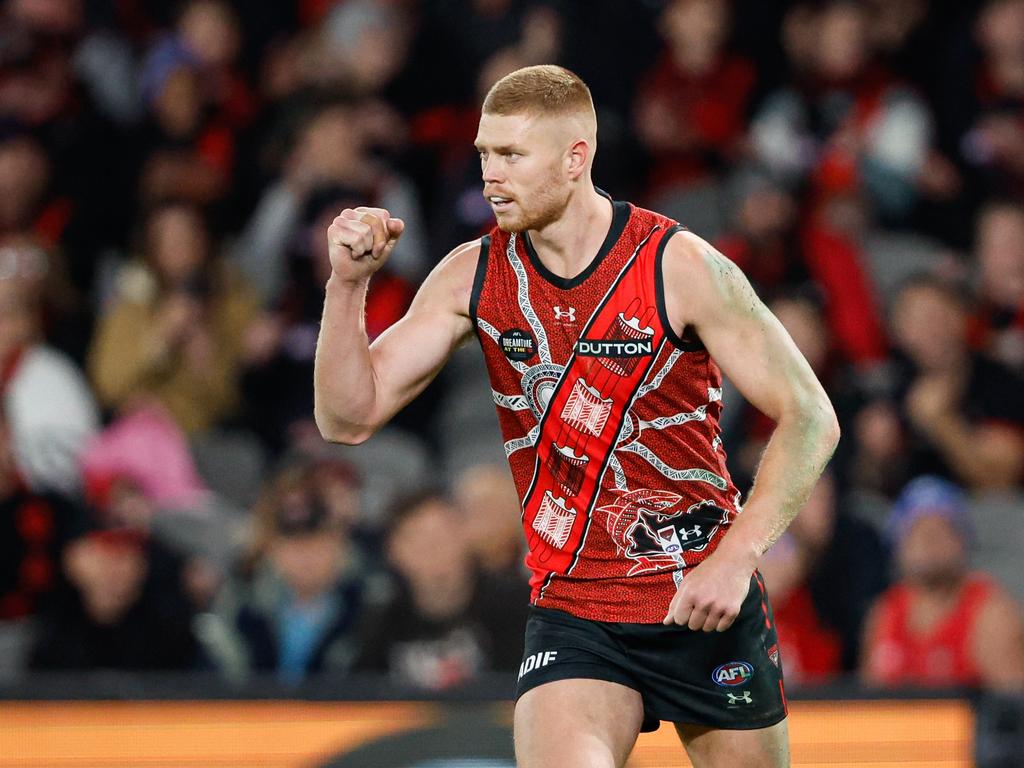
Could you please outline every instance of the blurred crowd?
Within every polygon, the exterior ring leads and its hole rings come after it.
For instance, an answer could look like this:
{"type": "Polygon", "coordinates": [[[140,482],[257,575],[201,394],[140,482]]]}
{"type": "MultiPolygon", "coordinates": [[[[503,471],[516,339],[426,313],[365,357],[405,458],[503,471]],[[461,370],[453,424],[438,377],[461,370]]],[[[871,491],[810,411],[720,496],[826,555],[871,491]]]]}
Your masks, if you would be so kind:
{"type": "MultiPolygon", "coordinates": [[[[431,691],[518,666],[527,597],[518,509],[478,352],[463,349],[439,379],[385,431],[357,449],[324,444],[312,420],[312,366],[326,277],[326,225],[345,206],[378,204],[406,221],[406,233],[367,297],[367,331],[374,338],[400,317],[425,274],[448,250],[492,227],[473,144],[480,98],[497,78],[520,66],[553,61],[579,72],[593,90],[601,129],[594,175],[602,189],[679,219],[738,263],[792,335],[837,404],[845,440],[807,506],[764,560],[788,682],[808,686],[856,673],[868,685],[1024,688],[1023,570],[1024,464],[1024,0],[3,0],[0,4],[0,653],[0,678],[35,670],[215,670],[233,681],[264,673],[291,685],[317,673],[378,672],[431,691]]],[[[726,388],[725,443],[738,487],[748,488],[773,424],[726,388]]]]}

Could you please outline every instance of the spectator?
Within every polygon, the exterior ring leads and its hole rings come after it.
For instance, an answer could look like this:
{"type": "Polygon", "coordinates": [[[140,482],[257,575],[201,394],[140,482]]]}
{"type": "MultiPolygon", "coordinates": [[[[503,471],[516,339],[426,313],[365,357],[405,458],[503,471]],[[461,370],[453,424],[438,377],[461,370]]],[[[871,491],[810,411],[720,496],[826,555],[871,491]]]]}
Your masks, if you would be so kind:
{"type": "Polygon", "coordinates": [[[161,401],[181,428],[192,434],[207,430],[232,414],[237,404],[242,339],[254,314],[256,301],[245,281],[217,257],[200,213],[184,203],[171,203],[155,208],[146,220],[146,261],[125,267],[119,278],[118,295],[101,317],[90,353],[89,371],[103,406],[129,410],[143,396],[161,401]]]}
{"type": "Polygon", "coordinates": [[[476,464],[461,472],[455,481],[454,497],[465,518],[465,528],[469,544],[474,553],[477,566],[485,573],[507,580],[513,590],[517,585],[523,589],[523,600],[528,601],[527,576],[523,559],[525,555],[521,524],[522,507],[513,481],[507,467],[493,464],[476,464]]]}
{"type": "Polygon", "coordinates": [[[716,0],[673,0],[665,8],[659,21],[659,30],[667,45],[654,69],[644,76],[635,109],[636,130],[651,159],[652,167],[647,190],[647,197],[659,196],[669,190],[706,182],[720,175],[723,168],[740,156],[743,146],[745,121],[756,81],[756,70],[748,61],[726,50],[731,24],[729,3],[716,0]]]}
{"type": "MultiPolygon", "coordinates": [[[[346,199],[366,205],[378,205],[401,216],[411,228],[411,238],[405,243],[406,230],[388,268],[412,280],[421,277],[426,266],[425,239],[416,191],[407,179],[381,165],[370,154],[370,137],[365,119],[366,102],[328,104],[321,108],[301,126],[280,178],[265,191],[235,250],[237,261],[250,280],[258,289],[265,305],[273,309],[281,299],[291,268],[289,251],[299,240],[299,257],[306,257],[315,244],[308,239],[305,229],[321,211],[325,196],[339,197],[337,190],[344,190],[346,199]]],[[[315,236],[323,240],[322,231],[315,236]]]]}
{"type": "MultiPolygon", "coordinates": [[[[889,443],[862,440],[865,461],[890,463],[884,473],[893,479],[925,473],[939,474],[975,488],[1010,488],[1019,484],[1024,472],[1024,406],[1018,393],[1024,391],[1024,381],[1002,365],[970,350],[967,341],[967,307],[961,292],[939,279],[921,274],[909,280],[897,294],[892,309],[893,337],[902,356],[894,399],[907,421],[898,428],[881,428],[876,431],[887,435],[889,443]]],[[[876,400],[858,418],[862,421],[892,422],[899,419],[892,405],[876,400]]]]}
{"type": "Polygon", "coordinates": [[[899,574],[898,582],[880,597],[867,620],[863,646],[863,678],[870,684],[889,687],[968,686],[1007,691],[1024,691],[1024,630],[1020,607],[987,574],[969,571],[966,559],[971,538],[966,498],[954,485],[935,477],[922,477],[910,482],[891,511],[889,532],[894,542],[899,574]]]}
{"type": "Polygon", "coordinates": [[[326,671],[347,672],[357,651],[356,632],[361,614],[379,598],[368,561],[349,536],[353,520],[338,517],[349,513],[349,502],[338,495],[339,489],[314,466],[289,466],[270,483],[256,512],[258,546],[250,577],[233,580],[220,596],[203,634],[208,654],[224,674],[240,677],[255,672],[272,673],[288,684],[297,684],[310,675],[326,671]]]}
{"type": "Polygon", "coordinates": [[[255,98],[238,69],[237,61],[241,44],[239,24],[232,6],[224,0],[192,0],[184,6],[176,26],[178,40],[194,57],[200,73],[203,102],[225,124],[236,130],[245,128],[253,116],[256,108],[255,98]]]}
{"type": "Polygon", "coordinates": [[[827,326],[834,343],[836,356],[863,369],[885,358],[886,346],[881,320],[858,232],[844,231],[823,216],[801,217],[797,198],[762,169],[746,168],[735,174],[732,185],[737,202],[732,229],[716,240],[717,247],[744,270],[760,293],[770,298],[797,291],[821,294],[822,321],[827,326]]]}
{"type": "Polygon", "coordinates": [[[56,592],[51,606],[39,619],[38,635],[29,664],[36,669],[59,670],[119,669],[124,670],[185,670],[195,665],[197,646],[192,630],[193,609],[185,593],[180,562],[138,531],[127,528],[110,528],[89,531],[71,541],[62,553],[64,585],[56,592]]]}
{"type": "Polygon", "coordinates": [[[801,15],[800,31],[813,33],[793,36],[798,41],[814,40],[812,47],[797,47],[796,52],[808,55],[807,80],[789,84],[768,97],[751,124],[751,137],[757,158],[776,174],[798,184],[806,177],[816,203],[863,188],[874,209],[887,221],[906,220],[917,200],[922,171],[929,156],[933,120],[925,104],[913,91],[897,81],[874,60],[869,46],[867,9],[860,3],[847,0],[831,0],[810,17],[805,6],[797,6],[792,13],[801,15]]]}
{"type": "Polygon", "coordinates": [[[1024,374],[1024,206],[1017,202],[1005,201],[994,201],[983,207],[977,219],[975,251],[977,260],[979,304],[972,318],[972,341],[977,347],[1020,374],[1024,374]]]}
{"type": "Polygon", "coordinates": [[[25,486],[16,467],[11,450],[9,429],[0,421],[0,622],[18,619],[35,614],[57,585],[60,566],[59,559],[61,547],[79,521],[80,509],[56,494],[33,492],[25,486]]]}
{"type": "Polygon", "coordinates": [[[235,141],[233,130],[225,118],[208,112],[203,90],[204,82],[200,60],[179,38],[169,36],[161,39],[153,46],[144,63],[140,77],[143,100],[148,110],[148,117],[143,129],[142,140],[145,156],[139,181],[139,194],[145,204],[154,205],[171,200],[186,200],[196,205],[205,206],[222,200],[226,194],[234,165],[235,141]]]}
{"type": "Polygon", "coordinates": [[[4,246],[0,251],[0,378],[4,417],[15,462],[23,481],[34,490],[51,490],[72,495],[77,494],[82,485],[77,462],[83,446],[98,430],[99,416],[93,396],[83,375],[66,355],[42,343],[38,302],[39,285],[46,266],[37,251],[4,246]]]}
{"type": "Polygon", "coordinates": [[[979,14],[974,35],[982,51],[983,58],[973,84],[974,109],[971,114],[974,120],[962,137],[962,151],[965,159],[978,173],[983,191],[990,195],[1020,195],[1024,189],[1024,138],[1020,126],[1024,112],[1024,2],[1020,0],[989,0],[979,14]]]}
{"type": "Polygon", "coordinates": [[[64,237],[74,205],[68,197],[53,195],[53,163],[39,142],[27,135],[17,135],[4,139],[0,138],[0,244],[7,271],[29,281],[39,301],[41,327],[48,341],[78,360],[82,359],[91,322],[79,292],[72,287],[66,261],[58,245],[64,237]]]}
{"type": "Polygon", "coordinates": [[[859,660],[859,646],[863,621],[872,602],[886,587],[887,556],[881,539],[871,526],[843,510],[835,478],[825,473],[798,515],[760,568],[772,597],[774,614],[787,680],[801,685],[825,682],[841,673],[855,670],[859,660]]]}
{"type": "Polygon", "coordinates": [[[487,576],[477,572],[458,510],[444,497],[428,490],[396,504],[389,523],[386,545],[387,559],[398,579],[398,593],[368,620],[356,669],[387,673],[396,681],[428,690],[447,689],[473,679],[489,670],[513,671],[520,662],[519,634],[525,624],[527,602],[521,589],[503,595],[489,585],[487,576]]]}

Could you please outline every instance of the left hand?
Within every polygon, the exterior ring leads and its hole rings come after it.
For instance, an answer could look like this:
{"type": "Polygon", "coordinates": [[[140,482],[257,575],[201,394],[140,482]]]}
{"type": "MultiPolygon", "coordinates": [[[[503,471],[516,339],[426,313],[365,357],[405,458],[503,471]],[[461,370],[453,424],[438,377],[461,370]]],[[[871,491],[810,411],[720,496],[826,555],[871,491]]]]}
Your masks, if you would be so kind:
{"type": "Polygon", "coordinates": [[[728,629],[736,618],[749,591],[753,567],[746,567],[715,552],[685,575],[671,602],[663,624],[685,625],[694,631],[722,632],[728,629]]]}

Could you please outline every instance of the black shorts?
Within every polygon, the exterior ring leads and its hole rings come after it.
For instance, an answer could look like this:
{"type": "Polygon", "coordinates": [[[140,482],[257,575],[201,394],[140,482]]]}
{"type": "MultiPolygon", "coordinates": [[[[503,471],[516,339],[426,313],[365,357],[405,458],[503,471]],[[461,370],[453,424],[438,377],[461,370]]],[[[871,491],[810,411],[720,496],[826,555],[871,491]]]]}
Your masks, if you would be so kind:
{"type": "Polygon", "coordinates": [[[774,621],[760,575],[755,573],[737,619],[725,632],[692,631],[686,626],[592,621],[557,610],[531,606],[526,629],[525,649],[516,690],[516,699],[537,686],[557,680],[584,678],[610,681],[633,688],[641,694],[644,707],[643,732],[657,730],[661,720],[735,730],[768,727],[787,717],[782,670],[774,621]]]}

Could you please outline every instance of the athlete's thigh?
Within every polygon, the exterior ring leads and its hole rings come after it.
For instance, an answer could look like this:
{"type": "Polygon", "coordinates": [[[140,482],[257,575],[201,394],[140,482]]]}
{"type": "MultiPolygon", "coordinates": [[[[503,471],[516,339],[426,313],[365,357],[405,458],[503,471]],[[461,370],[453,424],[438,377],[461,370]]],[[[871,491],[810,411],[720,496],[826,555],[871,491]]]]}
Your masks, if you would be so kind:
{"type": "Polygon", "coordinates": [[[640,730],[643,718],[643,706],[640,694],[632,688],[616,683],[593,679],[563,679],[543,684],[524,693],[516,703],[514,725],[516,759],[519,768],[621,768],[630,754],[640,730]]]}
{"type": "Polygon", "coordinates": [[[770,727],[748,730],[729,730],[682,724],[676,724],[676,729],[695,768],[735,768],[739,766],[746,768],[789,768],[790,764],[788,729],[788,720],[784,720],[770,727]]]}

